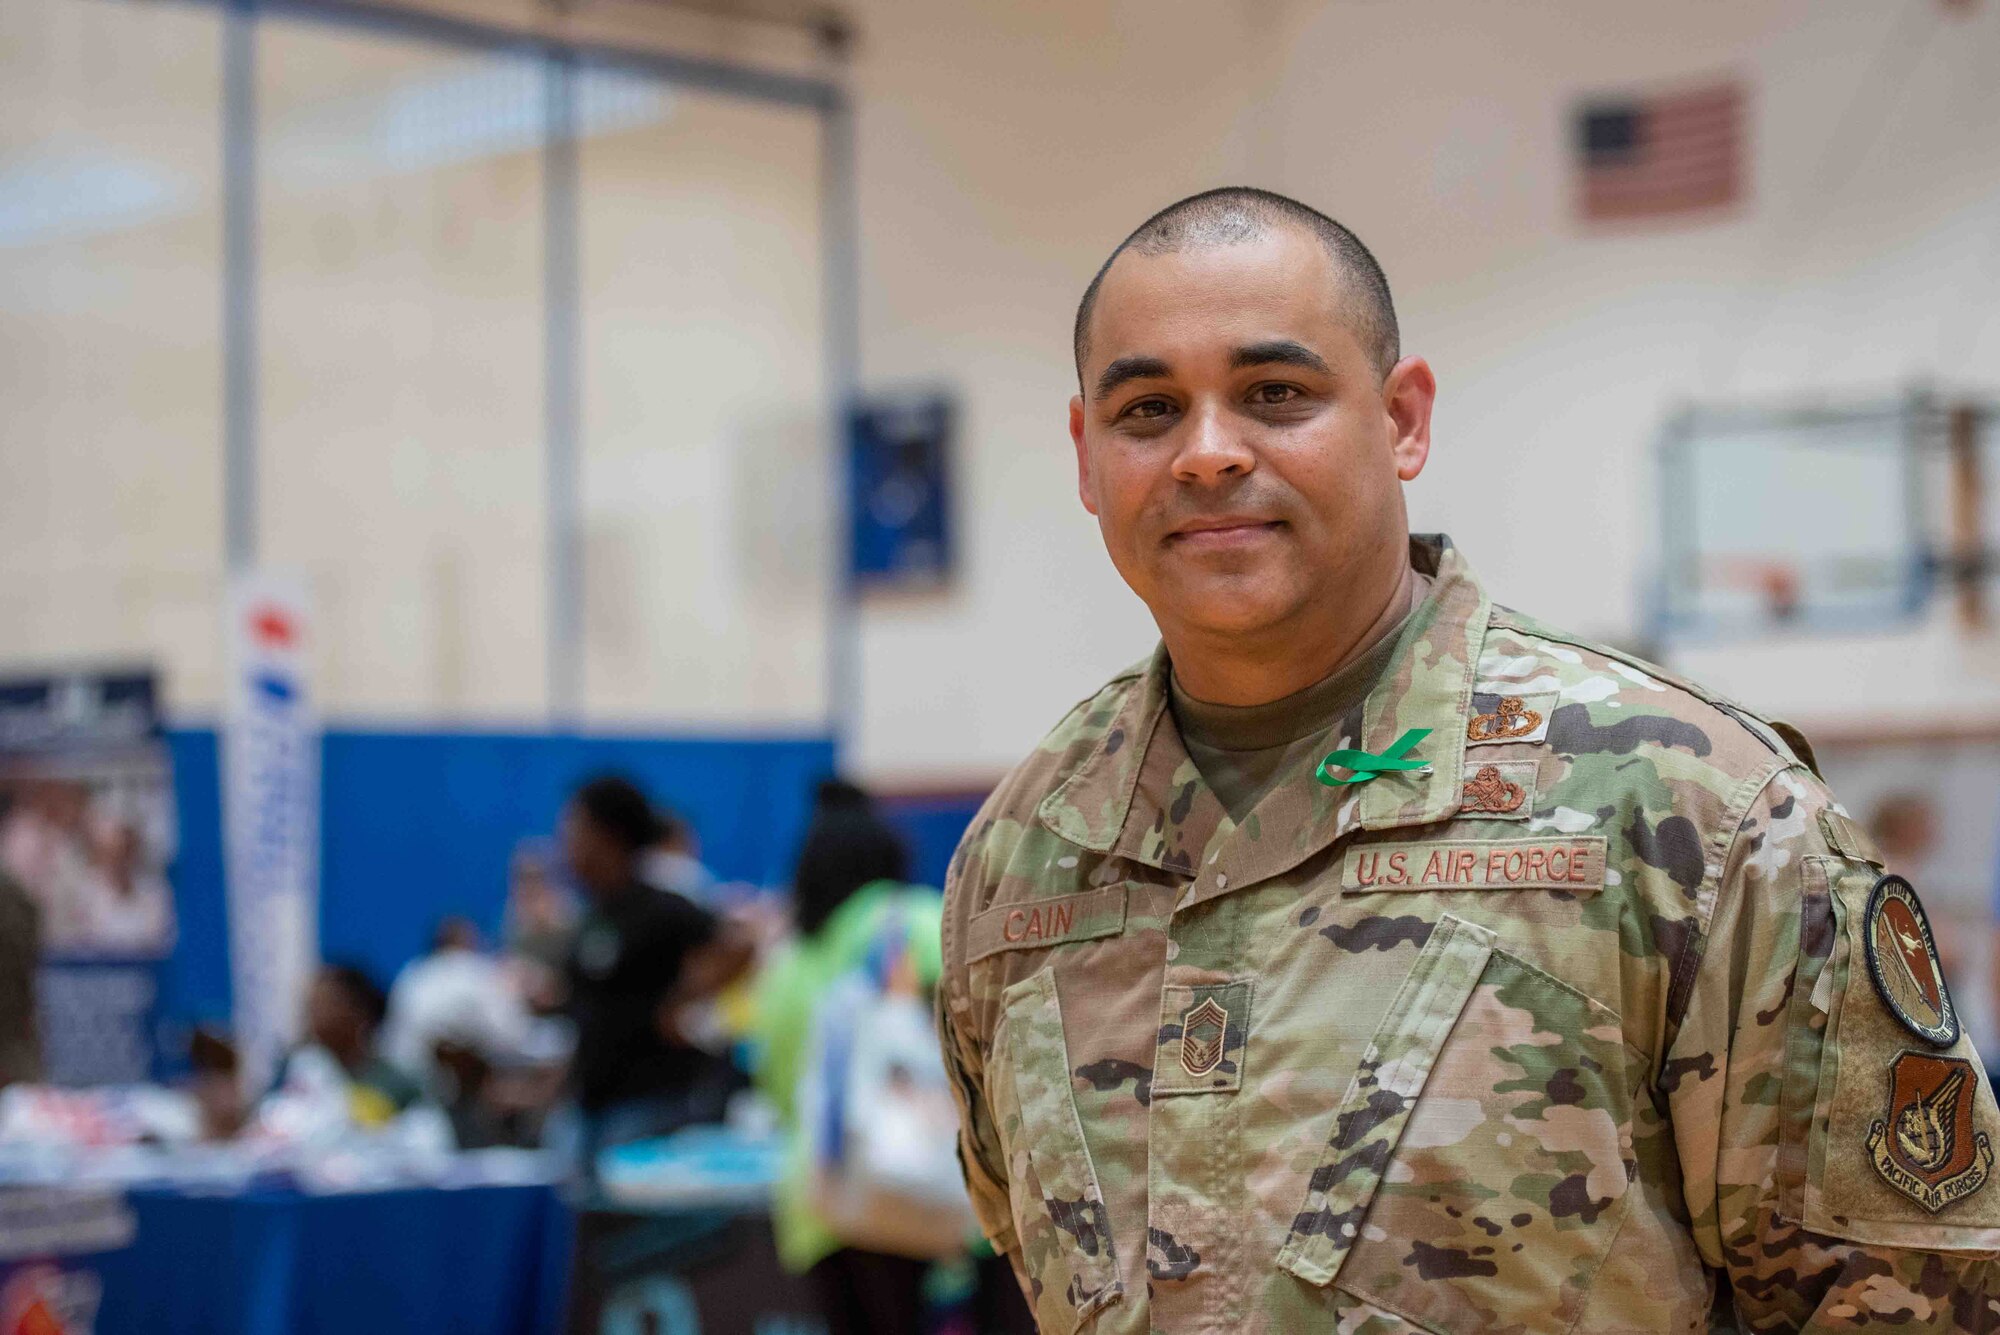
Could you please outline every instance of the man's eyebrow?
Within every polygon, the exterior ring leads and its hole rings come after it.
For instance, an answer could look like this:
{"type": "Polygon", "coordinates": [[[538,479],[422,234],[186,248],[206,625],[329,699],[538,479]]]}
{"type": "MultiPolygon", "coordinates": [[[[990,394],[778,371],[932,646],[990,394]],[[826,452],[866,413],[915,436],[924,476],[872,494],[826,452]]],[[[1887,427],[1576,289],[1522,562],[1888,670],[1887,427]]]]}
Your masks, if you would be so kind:
{"type": "Polygon", "coordinates": [[[1095,397],[1101,399],[1129,381],[1139,379],[1167,377],[1171,369],[1163,359],[1151,356],[1136,355],[1116,359],[1107,366],[1096,383],[1095,397]]]}
{"type": "Polygon", "coordinates": [[[1241,369],[1265,365],[1288,365],[1331,375],[1331,369],[1322,358],[1300,343],[1287,339],[1276,339],[1238,347],[1231,353],[1231,369],[1241,369]]]}

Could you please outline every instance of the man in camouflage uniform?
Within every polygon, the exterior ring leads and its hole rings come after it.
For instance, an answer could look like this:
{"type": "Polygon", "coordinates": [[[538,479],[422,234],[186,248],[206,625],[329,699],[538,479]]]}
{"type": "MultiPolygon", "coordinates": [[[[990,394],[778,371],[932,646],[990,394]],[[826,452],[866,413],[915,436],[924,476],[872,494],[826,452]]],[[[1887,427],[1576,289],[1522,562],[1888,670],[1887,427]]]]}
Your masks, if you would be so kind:
{"type": "Polygon", "coordinates": [[[1401,492],[1428,454],[1432,376],[1419,358],[1401,358],[1380,269],[1344,229],[1288,200],[1235,190],[1186,200],[1143,226],[1105,267],[1078,317],[1080,398],[1071,405],[1083,493],[1116,564],[1161,624],[1162,648],[1077,706],[989,800],[957,853],[948,883],[939,1025],[962,1108],[961,1160],[983,1228],[1012,1259],[1044,1331],[1638,1332],[2000,1329],[2000,1186],[1990,1180],[2000,1112],[1944,986],[1922,910],[1820,783],[1803,739],[1662,670],[1493,604],[1448,540],[1408,536],[1401,492]]]}

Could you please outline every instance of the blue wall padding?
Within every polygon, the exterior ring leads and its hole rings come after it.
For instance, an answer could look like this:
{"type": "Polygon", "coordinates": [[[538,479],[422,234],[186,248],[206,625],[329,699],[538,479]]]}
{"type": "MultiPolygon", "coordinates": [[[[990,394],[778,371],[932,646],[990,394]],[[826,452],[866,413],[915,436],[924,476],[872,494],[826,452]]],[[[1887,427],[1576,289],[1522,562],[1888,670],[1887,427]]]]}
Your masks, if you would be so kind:
{"type": "MultiPolygon", "coordinates": [[[[563,799],[580,781],[604,771],[626,774],[691,821],[700,836],[704,861],[725,879],[774,884],[785,882],[809,813],[814,784],[834,770],[834,745],[825,737],[698,739],[457,732],[329,731],[323,745],[321,955],[361,963],[386,985],[400,966],[423,949],[440,916],[467,914],[492,936],[501,928],[511,854],[521,839],[552,836],[563,799]]],[[[224,1021],[230,1007],[216,735],[211,729],[170,730],[182,843],[173,875],[180,920],[180,945],[163,974],[162,1014],[180,1022],[224,1021]]]]}
{"type": "Polygon", "coordinates": [[[216,733],[208,729],[174,729],[167,732],[179,826],[179,852],[171,871],[178,922],[178,942],[161,972],[161,1013],[164,1019],[186,1023],[224,1023],[230,1003],[216,733]]]}
{"type": "Polygon", "coordinates": [[[930,796],[885,797],[880,804],[884,815],[905,839],[911,854],[912,880],[942,889],[951,855],[985,798],[984,792],[930,796]]]}

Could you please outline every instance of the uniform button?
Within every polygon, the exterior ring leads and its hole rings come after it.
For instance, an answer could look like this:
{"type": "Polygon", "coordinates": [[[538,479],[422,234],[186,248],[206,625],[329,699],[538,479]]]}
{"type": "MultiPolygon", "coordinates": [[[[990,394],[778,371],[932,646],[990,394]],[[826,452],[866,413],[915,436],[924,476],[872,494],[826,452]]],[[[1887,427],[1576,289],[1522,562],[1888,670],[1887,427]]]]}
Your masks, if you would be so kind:
{"type": "Polygon", "coordinates": [[[1228,885],[1228,879],[1226,875],[1218,872],[1215,877],[1215,885],[1218,890],[1226,890],[1228,885]]]}

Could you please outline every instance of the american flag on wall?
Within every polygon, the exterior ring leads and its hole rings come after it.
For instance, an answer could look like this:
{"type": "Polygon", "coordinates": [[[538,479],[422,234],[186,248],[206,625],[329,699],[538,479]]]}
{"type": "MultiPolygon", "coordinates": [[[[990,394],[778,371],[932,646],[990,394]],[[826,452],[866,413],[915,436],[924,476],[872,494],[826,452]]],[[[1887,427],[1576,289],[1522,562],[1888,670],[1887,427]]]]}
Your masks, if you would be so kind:
{"type": "Polygon", "coordinates": [[[1578,207],[1581,218],[1592,221],[1662,218],[1726,207],[1742,199],[1747,168],[1746,94],[1741,84],[1733,81],[1656,94],[1600,97],[1586,102],[1576,113],[1576,146],[1578,157],[1578,207]]]}

